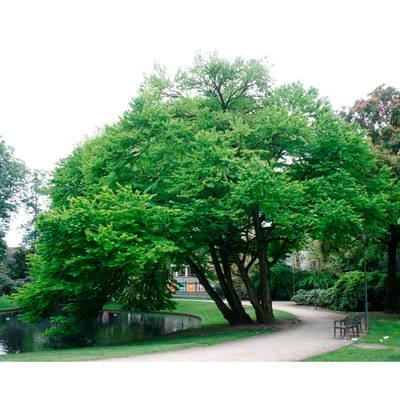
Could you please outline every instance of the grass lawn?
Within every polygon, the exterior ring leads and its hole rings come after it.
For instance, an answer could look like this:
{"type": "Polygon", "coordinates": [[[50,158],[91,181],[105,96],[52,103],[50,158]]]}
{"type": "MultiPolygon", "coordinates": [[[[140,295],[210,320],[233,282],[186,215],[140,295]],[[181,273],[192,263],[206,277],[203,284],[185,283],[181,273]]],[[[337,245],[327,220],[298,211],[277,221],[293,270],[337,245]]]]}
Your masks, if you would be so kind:
{"type": "MultiPolygon", "coordinates": [[[[262,327],[258,326],[230,327],[224,319],[214,303],[209,302],[177,300],[177,307],[176,312],[194,314],[202,317],[202,322],[198,327],[161,336],[157,338],[139,341],[126,344],[98,347],[93,347],[35,352],[28,353],[12,354],[0,356],[0,361],[6,362],[15,361],[28,362],[55,361],[59,362],[92,360],[96,359],[153,353],[192,347],[205,346],[273,332],[279,329],[275,327],[262,327]]],[[[295,319],[293,315],[278,311],[274,311],[275,317],[280,320],[287,319],[295,319]]],[[[119,308],[114,304],[107,304],[106,307],[119,308]]],[[[249,314],[253,316],[255,312],[249,308],[249,314]]]]}
{"type": "Polygon", "coordinates": [[[395,315],[385,314],[381,312],[371,312],[369,315],[369,329],[367,334],[356,341],[349,341],[349,345],[334,351],[303,360],[301,361],[324,362],[383,362],[400,361],[400,315],[395,315]]]}
{"type": "Polygon", "coordinates": [[[15,308],[15,305],[12,304],[10,300],[4,297],[0,296],[0,310],[3,309],[8,309],[15,308]]]}

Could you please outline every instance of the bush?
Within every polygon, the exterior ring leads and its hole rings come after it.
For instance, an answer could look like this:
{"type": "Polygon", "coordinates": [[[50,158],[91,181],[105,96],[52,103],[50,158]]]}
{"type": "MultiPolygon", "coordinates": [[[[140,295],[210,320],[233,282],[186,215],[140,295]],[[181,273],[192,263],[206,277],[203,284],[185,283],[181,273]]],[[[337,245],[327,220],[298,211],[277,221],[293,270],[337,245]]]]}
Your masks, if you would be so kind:
{"type": "Polygon", "coordinates": [[[364,291],[364,274],[358,271],[356,272],[352,272],[342,276],[336,284],[334,288],[332,301],[330,308],[334,310],[349,311],[360,311],[363,309],[364,291]]]}
{"type": "MultiPolygon", "coordinates": [[[[364,294],[365,288],[364,277],[364,273],[358,271],[356,272],[351,272],[341,277],[334,287],[332,301],[330,308],[334,310],[349,311],[364,311],[364,294]]],[[[384,310],[385,293],[387,285],[387,276],[375,271],[367,274],[367,281],[368,285],[367,290],[368,309],[372,311],[384,310]]]]}
{"type": "Polygon", "coordinates": [[[371,311],[379,311],[385,309],[385,300],[387,285],[387,275],[382,274],[378,272],[372,272],[367,275],[368,287],[367,294],[367,298],[371,311]]]}
{"type": "Polygon", "coordinates": [[[10,295],[13,291],[14,283],[12,279],[7,275],[3,273],[0,273],[0,295],[10,295]]]}
{"type": "Polygon", "coordinates": [[[10,295],[15,292],[17,288],[22,286],[27,283],[32,281],[32,277],[28,276],[23,279],[12,280],[9,276],[3,273],[0,273],[0,295],[10,295]]]}
{"type": "Polygon", "coordinates": [[[309,295],[310,291],[302,289],[299,289],[293,297],[292,295],[291,301],[293,301],[298,304],[308,305],[310,300],[310,296],[309,295]]]}
{"type": "Polygon", "coordinates": [[[310,290],[306,290],[302,289],[298,290],[296,294],[290,299],[298,304],[307,305],[315,305],[315,294],[316,296],[317,307],[328,307],[330,303],[332,298],[333,288],[329,288],[327,289],[316,289],[314,292],[314,289],[310,290]]]}
{"type": "MultiPolygon", "coordinates": [[[[317,306],[323,307],[327,307],[334,310],[347,311],[353,312],[356,311],[363,311],[365,306],[365,293],[364,272],[356,271],[343,275],[336,283],[334,287],[317,291],[317,306]]],[[[385,297],[385,293],[387,285],[387,276],[376,271],[367,274],[367,291],[368,309],[372,311],[379,311],[384,309],[385,297]]],[[[298,304],[309,305],[314,305],[314,290],[300,290],[290,299],[298,304]]]]}
{"type": "Polygon", "coordinates": [[[332,287],[333,288],[329,288],[321,290],[320,291],[317,300],[317,302],[318,306],[323,307],[329,307],[332,301],[333,294],[334,288],[332,287]]]}
{"type": "MultiPolygon", "coordinates": [[[[270,268],[270,283],[271,295],[274,300],[289,300],[293,293],[293,272],[291,268],[284,264],[276,264],[270,268]]],[[[250,274],[251,281],[255,288],[257,292],[259,292],[260,284],[260,276],[258,272],[254,271],[250,274]]],[[[244,291],[244,296],[248,294],[245,289],[244,291]]]]}
{"type": "Polygon", "coordinates": [[[270,271],[271,275],[270,281],[272,298],[275,300],[288,300],[292,296],[293,290],[293,273],[290,267],[282,264],[279,264],[272,266],[270,271]]]}

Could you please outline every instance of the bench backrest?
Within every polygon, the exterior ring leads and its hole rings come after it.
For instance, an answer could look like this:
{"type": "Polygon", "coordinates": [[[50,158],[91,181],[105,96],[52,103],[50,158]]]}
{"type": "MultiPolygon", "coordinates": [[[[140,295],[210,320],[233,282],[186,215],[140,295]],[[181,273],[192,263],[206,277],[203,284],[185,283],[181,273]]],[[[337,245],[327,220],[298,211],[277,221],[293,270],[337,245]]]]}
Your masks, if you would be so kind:
{"type": "Polygon", "coordinates": [[[357,319],[356,321],[357,316],[353,315],[349,316],[347,321],[346,324],[349,328],[349,326],[353,326],[357,323],[357,319]]]}

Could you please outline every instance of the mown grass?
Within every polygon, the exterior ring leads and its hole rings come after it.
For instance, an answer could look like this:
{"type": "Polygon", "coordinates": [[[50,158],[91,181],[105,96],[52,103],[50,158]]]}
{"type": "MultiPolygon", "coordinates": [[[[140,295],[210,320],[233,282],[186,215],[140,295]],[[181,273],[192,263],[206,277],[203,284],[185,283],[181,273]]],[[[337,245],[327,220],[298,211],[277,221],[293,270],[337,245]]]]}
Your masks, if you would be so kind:
{"type": "MultiPolygon", "coordinates": [[[[280,328],[259,326],[229,327],[214,303],[209,302],[177,300],[177,307],[176,312],[199,315],[203,321],[198,327],[161,336],[155,339],[143,340],[130,343],[110,346],[80,348],[13,354],[0,356],[0,361],[7,362],[15,361],[26,362],[58,362],[91,360],[161,352],[192,347],[207,346],[253,336],[275,332],[280,328]]],[[[275,310],[275,317],[279,320],[287,320],[296,319],[293,315],[275,310]]],[[[117,304],[109,303],[105,307],[118,308],[117,304]]],[[[254,314],[253,310],[249,308],[249,315],[254,314]]]]}
{"type": "Polygon", "coordinates": [[[301,361],[314,362],[385,362],[400,361],[400,315],[394,315],[386,314],[379,312],[373,312],[369,314],[369,329],[366,335],[356,341],[349,341],[348,345],[337,350],[327,353],[309,358],[301,361]]]}
{"type": "Polygon", "coordinates": [[[2,296],[0,296],[0,310],[5,309],[10,309],[15,307],[15,305],[11,303],[12,302],[8,299],[2,296]]]}

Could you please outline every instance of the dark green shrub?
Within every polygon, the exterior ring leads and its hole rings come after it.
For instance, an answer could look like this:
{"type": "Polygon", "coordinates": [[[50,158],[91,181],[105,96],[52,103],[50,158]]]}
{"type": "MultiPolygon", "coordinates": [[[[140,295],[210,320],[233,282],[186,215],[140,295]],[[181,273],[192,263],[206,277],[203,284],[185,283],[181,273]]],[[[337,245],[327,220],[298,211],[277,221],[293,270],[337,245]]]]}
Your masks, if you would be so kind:
{"type": "Polygon", "coordinates": [[[23,279],[12,280],[9,276],[3,273],[0,273],[0,295],[10,295],[15,292],[17,288],[22,286],[26,284],[27,283],[32,281],[32,278],[29,276],[27,276],[23,279]]]}
{"type": "Polygon", "coordinates": [[[332,303],[330,307],[335,310],[348,311],[360,311],[363,309],[364,289],[363,282],[364,284],[364,275],[362,272],[356,271],[344,275],[339,279],[334,288],[333,294],[332,303]]]}
{"type": "MultiPolygon", "coordinates": [[[[284,264],[276,264],[270,268],[270,285],[271,293],[273,300],[289,300],[293,293],[293,272],[291,268],[284,264]]],[[[251,281],[257,291],[259,290],[260,284],[260,278],[259,273],[255,272],[250,275],[251,281]]]]}
{"type": "Polygon", "coordinates": [[[270,272],[270,282],[272,298],[275,300],[289,300],[293,293],[293,273],[291,268],[282,264],[278,264],[271,267],[270,272]]]}
{"type": "MultiPolygon", "coordinates": [[[[330,308],[334,310],[349,311],[363,311],[365,306],[364,305],[365,286],[364,279],[364,273],[359,271],[351,272],[341,277],[334,287],[332,301],[330,308]]],[[[385,292],[387,284],[387,277],[376,271],[367,274],[367,292],[368,308],[373,311],[383,310],[385,297],[385,292]]]]}
{"type": "Polygon", "coordinates": [[[371,311],[377,311],[384,310],[385,306],[385,297],[387,285],[387,275],[382,274],[376,271],[367,274],[367,294],[368,306],[371,311]]]}
{"type": "Polygon", "coordinates": [[[15,292],[15,289],[20,287],[26,284],[27,283],[32,282],[33,278],[29,275],[22,279],[18,279],[14,281],[13,282],[13,289],[15,292]]]}
{"type": "Polygon", "coordinates": [[[306,304],[306,302],[308,291],[307,291],[303,289],[299,289],[293,297],[292,295],[291,301],[293,301],[298,304],[306,304]]]}
{"type": "Polygon", "coordinates": [[[329,307],[332,301],[333,294],[334,288],[332,287],[333,288],[329,288],[321,290],[320,289],[317,299],[317,305],[321,307],[329,307]]]}
{"type": "Polygon", "coordinates": [[[9,295],[13,292],[14,284],[13,280],[7,275],[3,273],[0,273],[0,295],[9,295]]]}
{"type": "Polygon", "coordinates": [[[292,295],[291,301],[293,301],[297,303],[297,304],[308,305],[313,305],[315,301],[315,294],[318,299],[318,295],[320,290],[318,288],[314,293],[314,289],[310,290],[299,289],[293,297],[292,295]]]}

